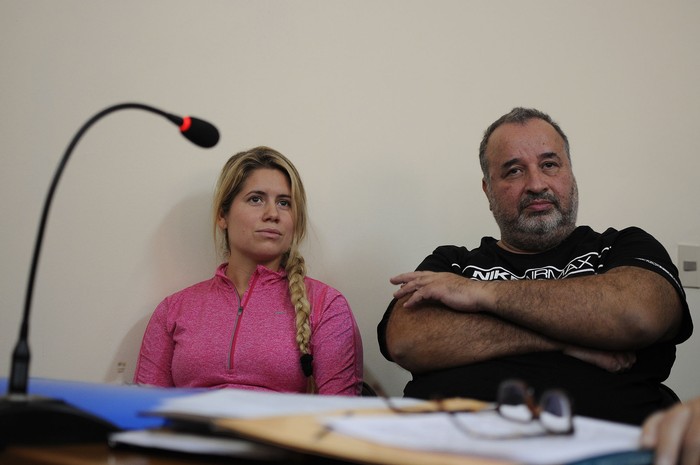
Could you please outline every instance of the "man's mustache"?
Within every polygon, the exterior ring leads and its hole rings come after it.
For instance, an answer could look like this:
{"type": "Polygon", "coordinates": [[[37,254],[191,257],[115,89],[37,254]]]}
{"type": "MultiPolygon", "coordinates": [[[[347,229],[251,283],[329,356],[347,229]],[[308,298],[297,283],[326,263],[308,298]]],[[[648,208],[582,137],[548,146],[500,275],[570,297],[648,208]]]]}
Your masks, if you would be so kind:
{"type": "Polygon", "coordinates": [[[539,200],[543,200],[551,202],[555,207],[556,209],[560,209],[560,203],[557,197],[552,193],[540,193],[536,194],[527,194],[520,200],[519,207],[520,211],[522,211],[535,201],[539,200]]]}

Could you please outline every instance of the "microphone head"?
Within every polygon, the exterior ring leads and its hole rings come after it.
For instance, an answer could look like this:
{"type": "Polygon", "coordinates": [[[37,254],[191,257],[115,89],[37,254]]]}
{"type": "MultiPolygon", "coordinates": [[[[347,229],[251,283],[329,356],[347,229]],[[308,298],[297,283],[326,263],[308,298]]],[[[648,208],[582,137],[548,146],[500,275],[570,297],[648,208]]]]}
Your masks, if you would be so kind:
{"type": "Polygon", "coordinates": [[[203,120],[193,117],[186,116],[182,119],[182,123],[180,126],[180,131],[188,140],[197,145],[204,148],[209,148],[215,146],[219,140],[219,133],[215,126],[203,120]]]}

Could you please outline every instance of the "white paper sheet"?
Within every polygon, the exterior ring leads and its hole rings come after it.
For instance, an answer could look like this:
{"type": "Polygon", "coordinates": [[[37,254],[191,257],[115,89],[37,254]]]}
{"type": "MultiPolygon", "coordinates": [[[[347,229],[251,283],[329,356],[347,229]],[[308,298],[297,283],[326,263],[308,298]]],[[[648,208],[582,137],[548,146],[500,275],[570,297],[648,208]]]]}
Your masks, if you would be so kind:
{"type": "MultiPolygon", "coordinates": [[[[565,463],[605,454],[638,449],[639,445],[640,428],[632,426],[577,416],[574,420],[575,434],[568,436],[545,436],[514,439],[488,439],[471,435],[460,430],[445,413],[412,414],[377,416],[330,417],[323,419],[324,424],[335,432],[390,446],[429,451],[482,456],[516,461],[529,464],[548,465],[565,463]]],[[[496,432],[511,436],[510,432],[517,431],[522,425],[500,418],[495,411],[457,414],[457,420],[467,427],[481,433],[496,432]]],[[[534,423],[524,427],[538,429],[538,425],[534,423]]]]}
{"type": "Polygon", "coordinates": [[[254,443],[241,439],[206,436],[159,430],[133,430],[124,432],[112,433],[109,438],[109,446],[125,445],[188,453],[253,458],[261,460],[279,460],[285,457],[287,453],[277,448],[254,443]]]}
{"type": "MultiPolygon", "coordinates": [[[[272,416],[310,414],[314,414],[362,409],[379,409],[386,408],[386,402],[380,397],[370,397],[328,396],[254,391],[237,389],[221,389],[187,396],[166,399],[149,412],[167,416],[168,414],[189,415],[210,418],[260,418],[272,416]]],[[[416,399],[393,398],[392,403],[398,406],[404,407],[424,402],[416,399]]]]}

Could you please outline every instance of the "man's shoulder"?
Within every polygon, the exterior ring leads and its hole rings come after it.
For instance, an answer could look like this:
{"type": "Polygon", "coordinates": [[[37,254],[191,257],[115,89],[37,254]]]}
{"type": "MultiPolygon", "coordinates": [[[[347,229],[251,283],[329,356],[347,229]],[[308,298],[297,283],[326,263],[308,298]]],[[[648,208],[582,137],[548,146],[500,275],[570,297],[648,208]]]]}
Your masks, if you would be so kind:
{"type": "Polygon", "coordinates": [[[656,240],[653,236],[643,229],[637,226],[630,226],[620,229],[610,227],[601,232],[594,231],[590,226],[579,226],[569,237],[574,242],[579,243],[588,241],[597,242],[608,245],[619,241],[628,240],[656,240]]]}

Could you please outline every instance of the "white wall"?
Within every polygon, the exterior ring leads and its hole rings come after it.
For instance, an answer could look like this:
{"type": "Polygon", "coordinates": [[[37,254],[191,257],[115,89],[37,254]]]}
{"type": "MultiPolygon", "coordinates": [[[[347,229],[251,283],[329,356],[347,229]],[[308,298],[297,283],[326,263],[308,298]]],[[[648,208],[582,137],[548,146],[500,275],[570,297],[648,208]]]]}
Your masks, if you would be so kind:
{"type": "MultiPolygon", "coordinates": [[[[309,194],[312,230],[305,248],[312,275],[339,288],[349,298],[363,333],[367,368],[391,393],[398,394],[408,376],[379,356],[374,329],[392,293],[388,277],[414,268],[437,244],[477,244],[482,235],[498,235],[481,190],[477,151],[481,133],[490,122],[516,105],[535,106],[550,113],[568,131],[581,194],[580,223],[597,227],[638,225],[651,231],[675,257],[678,242],[700,244],[700,190],[697,146],[700,69],[700,3],[693,0],[541,1],[327,1],[183,1],[3,0],[0,18],[0,225],[0,373],[7,373],[21,312],[32,247],[42,202],[55,166],[73,134],[91,116],[111,104],[132,100],[212,120],[223,134],[220,144],[208,152],[186,143],[167,122],[145,112],[125,111],[100,120],[80,143],[60,185],[46,236],[32,315],[33,376],[116,382],[130,375],[146,320],[161,297],[211,275],[216,264],[208,218],[209,198],[218,169],[232,153],[265,143],[290,156],[302,173],[309,194]],[[125,374],[117,374],[117,363],[126,362],[125,374]]],[[[681,358],[672,380],[684,395],[697,395],[697,336],[679,351],[681,358]]],[[[695,315],[700,307],[699,290],[691,290],[695,315]]]]}

